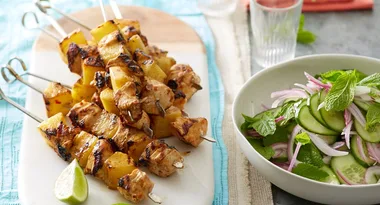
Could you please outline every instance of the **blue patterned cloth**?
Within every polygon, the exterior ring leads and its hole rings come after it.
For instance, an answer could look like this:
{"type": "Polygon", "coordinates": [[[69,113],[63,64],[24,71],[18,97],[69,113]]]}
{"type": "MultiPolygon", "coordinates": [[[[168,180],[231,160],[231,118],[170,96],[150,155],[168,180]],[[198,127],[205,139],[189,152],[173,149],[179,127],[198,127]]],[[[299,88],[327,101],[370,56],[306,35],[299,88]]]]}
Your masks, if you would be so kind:
{"type": "MultiPolygon", "coordinates": [[[[215,62],[215,45],[211,31],[204,17],[197,8],[195,0],[178,0],[174,1],[166,0],[128,0],[121,3],[124,5],[137,5],[150,7],[162,10],[176,16],[187,23],[192,26],[199,35],[204,43],[207,51],[210,89],[211,111],[211,123],[212,131],[217,141],[213,146],[213,152],[215,176],[215,186],[214,205],[223,205],[228,204],[228,182],[227,169],[228,155],[222,137],[222,132],[221,128],[224,110],[224,91],[220,76],[219,71],[215,62]]],[[[1,183],[0,190],[0,204],[5,205],[12,205],[19,204],[17,188],[18,160],[19,156],[23,114],[3,101],[0,101],[0,179],[1,183]]],[[[18,56],[25,60],[28,66],[30,58],[30,53],[34,39],[38,35],[39,31],[27,31],[22,27],[20,22],[22,14],[27,11],[35,10],[31,0],[0,0],[2,7],[0,10],[0,27],[3,28],[0,34],[0,63],[5,64],[12,56],[18,56]]],[[[98,1],[92,0],[56,0],[51,3],[67,13],[98,5],[98,1]]],[[[23,105],[25,104],[26,87],[17,82],[9,86],[1,79],[0,86],[6,94],[10,96],[13,100],[23,105]]]]}

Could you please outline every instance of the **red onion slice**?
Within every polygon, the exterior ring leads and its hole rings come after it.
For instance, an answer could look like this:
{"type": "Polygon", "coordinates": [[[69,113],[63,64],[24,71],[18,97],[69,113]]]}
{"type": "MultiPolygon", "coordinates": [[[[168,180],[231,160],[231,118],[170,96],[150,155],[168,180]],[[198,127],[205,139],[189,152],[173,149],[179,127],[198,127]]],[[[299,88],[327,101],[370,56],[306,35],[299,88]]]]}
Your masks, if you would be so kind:
{"type": "Polygon", "coordinates": [[[340,142],[336,142],[330,146],[334,149],[338,149],[344,146],[346,143],[342,141],[338,141],[340,142]]]}
{"type": "Polygon", "coordinates": [[[287,157],[286,151],[287,153],[288,144],[286,143],[281,142],[279,143],[275,143],[271,145],[270,145],[275,152],[274,156],[272,157],[274,158],[287,157]]]}
{"type": "Polygon", "coordinates": [[[322,104],[321,102],[317,108],[318,111],[322,108],[326,107],[325,106],[325,102],[322,102],[322,104]]]}
{"type": "Polygon", "coordinates": [[[348,123],[344,129],[344,136],[347,147],[350,149],[350,135],[351,137],[350,133],[353,123],[352,119],[349,123],[348,121],[348,123]]]}
{"type": "Polygon", "coordinates": [[[350,111],[347,109],[345,109],[344,112],[345,125],[347,126],[348,124],[352,119],[350,111]]]}
{"type": "Polygon", "coordinates": [[[264,110],[265,111],[270,109],[270,108],[263,104],[261,104],[261,105],[264,110]]]}
{"type": "Polygon", "coordinates": [[[343,175],[339,170],[336,170],[336,174],[348,185],[352,185],[357,184],[352,182],[346,177],[345,177],[344,173],[343,175]]]}
{"type": "Polygon", "coordinates": [[[329,156],[344,156],[348,154],[348,152],[343,151],[339,151],[334,149],[331,147],[324,141],[315,134],[308,132],[307,132],[310,137],[310,138],[312,141],[317,147],[320,151],[329,156]]]}
{"type": "Polygon", "coordinates": [[[285,170],[288,170],[289,166],[289,163],[287,162],[273,162],[273,164],[274,164],[285,170]]]}
{"type": "Polygon", "coordinates": [[[308,92],[308,93],[312,95],[312,94],[316,93],[314,92],[316,91],[302,84],[296,83],[294,85],[303,89],[308,92]]]}
{"type": "Polygon", "coordinates": [[[300,142],[298,142],[293,156],[291,159],[290,164],[288,168],[288,172],[289,171],[291,172],[293,167],[296,163],[297,159],[296,159],[300,149],[302,145],[300,142]]]}
{"type": "Polygon", "coordinates": [[[331,87],[331,85],[329,84],[325,84],[323,83],[319,80],[315,78],[306,72],[304,72],[305,75],[308,80],[313,83],[321,87],[321,88],[330,89],[331,87]]]}
{"type": "Polygon", "coordinates": [[[363,160],[364,158],[364,161],[368,163],[370,160],[366,155],[364,150],[363,147],[363,142],[360,136],[359,136],[355,139],[357,139],[356,141],[359,153],[362,158],[363,160]]]}
{"type": "Polygon", "coordinates": [[[281,116],[275,119],[276,124],[277,123],[280,122],[286,118],[283,116],[281,116]]]}
{"type": "Polygon", "coordinates": [[[271,93],[271,98],[276,98],[287,95],[290,95],[298,97],[306,97],[308,96],[305,92],[304,90],[294,89],[289,89],[291,90],[286,90],[278,91],[271,93]]]}
{"type": "Polygon", "coordinates": [[[366,95],[370,93],[371,89],[370,87],[364,86],[356,86],[355,89],[355,96],[357,96],[366,95]]]}
{"type": "Polygon", "coordinates": [[[365,95],[361,95],[360,98],[362,100],[366,102],[372,102],[373,100],[373,98],[367,94],[363,94],[365,95]]]}
{"type": "MultiPolygon", "coordinates": [[[[371,178],[372,178],[375,176],[373,175],[378,176],[380,175],[380,166],[371,166],[373,167],[369,167],[366,172],[365,175],[365,179],[366,183],[370,183],[372,182],[371,178]]],[[[376,182],[379,183],[379,182],[380,181],[376,182]]]]}
{"type": "Polygon", "coordinates": [[[314,84],[315,83],[308,82],[306,85],[308,88],[316,92],[319,92],[321,89],[318,85],[314,84]]]}
{"type": "Polygon", "coordinates": [[[295,98],[297,99],[301,98],[305,98],[308,96],[293,94],[287,94],[289,95],[284,95],[276,99],[272,104],[272,108],[275,108],[279,106],[280,104],[281,103],[287,99],[291,98],[295,98]]]}
{"type": "Polygon", "coordinates": [[[364,127],[366,123],[366,120],[364,116],[358,107],[353,103],[352,102],[348,108],[347,108],[359,123],[364,127]]]}
{"type": "Polygon", "coordinates": [[[302,128],[297,124],[293,129],[293,130],[290,136],[288,143],[288,158],[289,160],[293,158],[293,148],[296,135],[300,132],[302,128]]]}
{"type": "Polygon", "coordinates": [[[380,148],[376,145],[378,144],[372,143],[367,142],[366,144],[367,146],[369,156],[370,154],[371,159],[372,159],[378,162],[379,164],[380,162],[380,148]]]}

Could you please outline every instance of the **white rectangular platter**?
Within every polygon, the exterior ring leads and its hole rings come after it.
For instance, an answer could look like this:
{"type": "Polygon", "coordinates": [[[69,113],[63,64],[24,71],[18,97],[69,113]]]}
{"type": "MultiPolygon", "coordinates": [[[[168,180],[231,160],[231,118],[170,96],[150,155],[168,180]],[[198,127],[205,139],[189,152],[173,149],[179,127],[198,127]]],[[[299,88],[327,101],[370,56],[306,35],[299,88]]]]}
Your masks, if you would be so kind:
{"type": "MultiPolygon", "coordinates": [[[[24,122],[21,146],[18,185],[21,204],[28,205],[48,205],[63,204],[54,197],[54,188],[55,182],[61,172],[68,164],[58,157],[55,153],[45,142],[36,129],[38,123],[26,116],[24,122]]],[[[212,144],[205,141],[197,148],[193,148],[174,138],[169,138],[165,142],[176,147],[180,152],[191,151],[189,155],[185,156],[185,168],[167,178],[159,178],[143,168],[155,184],[153,192],[161,197],[164,205],[207,205],[212,204],[214,193],[214,172],[213,167],[212,144]]],[[[207,118],[209,122],[208,137],[212,137],[210,125],[210,108],[207,59],[204,52],[199,52],[194,49],[178,49],[170,50],[170,42],[156,43],[156,45],[165,49],[169,50],[169,55],[175,58],[177,62],[189,64],[201,78],[203,90],[197,92],[186,106],[185,111],[191,116],[195,117],[202,116],[207,118]]],[[[38,40],[33,49],[30,72],[67,84],[71,85],[79,78],[71,73],[61,59],[56,49],[38,49],[38,40]]],[[[126,201],[117,191],[108,189],[104,183],[88,175],[89,189],[89,196],[85,204],[90,205],[108,205],[126,201]]],[[[27,95],[26,108],[41,118],[46,119],[46,113],[42,95],[33,90],[29,90],[27,95]]],[[[30,77],[29,81],[41,89],[48,87],[46,82],[30,77]]],[[[141,204],[155,204],[148,199],[141,204]]],[[[54,41],[44,41],[44,43],[54,43],[54,41]]]]}

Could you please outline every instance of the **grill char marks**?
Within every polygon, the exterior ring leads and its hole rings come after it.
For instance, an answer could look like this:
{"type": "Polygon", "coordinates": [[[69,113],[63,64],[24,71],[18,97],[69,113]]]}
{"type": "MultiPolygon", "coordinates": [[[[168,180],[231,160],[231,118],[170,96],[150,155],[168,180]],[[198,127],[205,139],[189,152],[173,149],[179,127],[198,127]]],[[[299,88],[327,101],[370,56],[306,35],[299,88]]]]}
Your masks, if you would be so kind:
{"type": "Polygon", "coordinates": [[[73,43],[72,42],[69,46],[67,53],[68,65],[70,71],[79,75],[83,74],[82,73],[81,62],[81,55],[79,55],[81,50],[79,46],[77,44],[73,43]]]}

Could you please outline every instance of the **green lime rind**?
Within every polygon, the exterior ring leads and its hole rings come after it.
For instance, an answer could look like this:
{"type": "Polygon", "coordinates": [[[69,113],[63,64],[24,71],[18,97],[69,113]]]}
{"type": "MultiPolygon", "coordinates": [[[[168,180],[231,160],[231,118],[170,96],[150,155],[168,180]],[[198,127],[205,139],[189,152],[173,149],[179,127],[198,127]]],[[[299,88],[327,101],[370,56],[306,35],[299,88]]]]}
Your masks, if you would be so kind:
{"type": "Polygon", "coordinates": [[[68,204],[73,205],[80,204],[87,200],[88,194],[88,183],[83,171],[79,165],[76,159],[75,159],[64,169],[58,178],[55,185],[55,196],[61,201],[68,204]]]}

